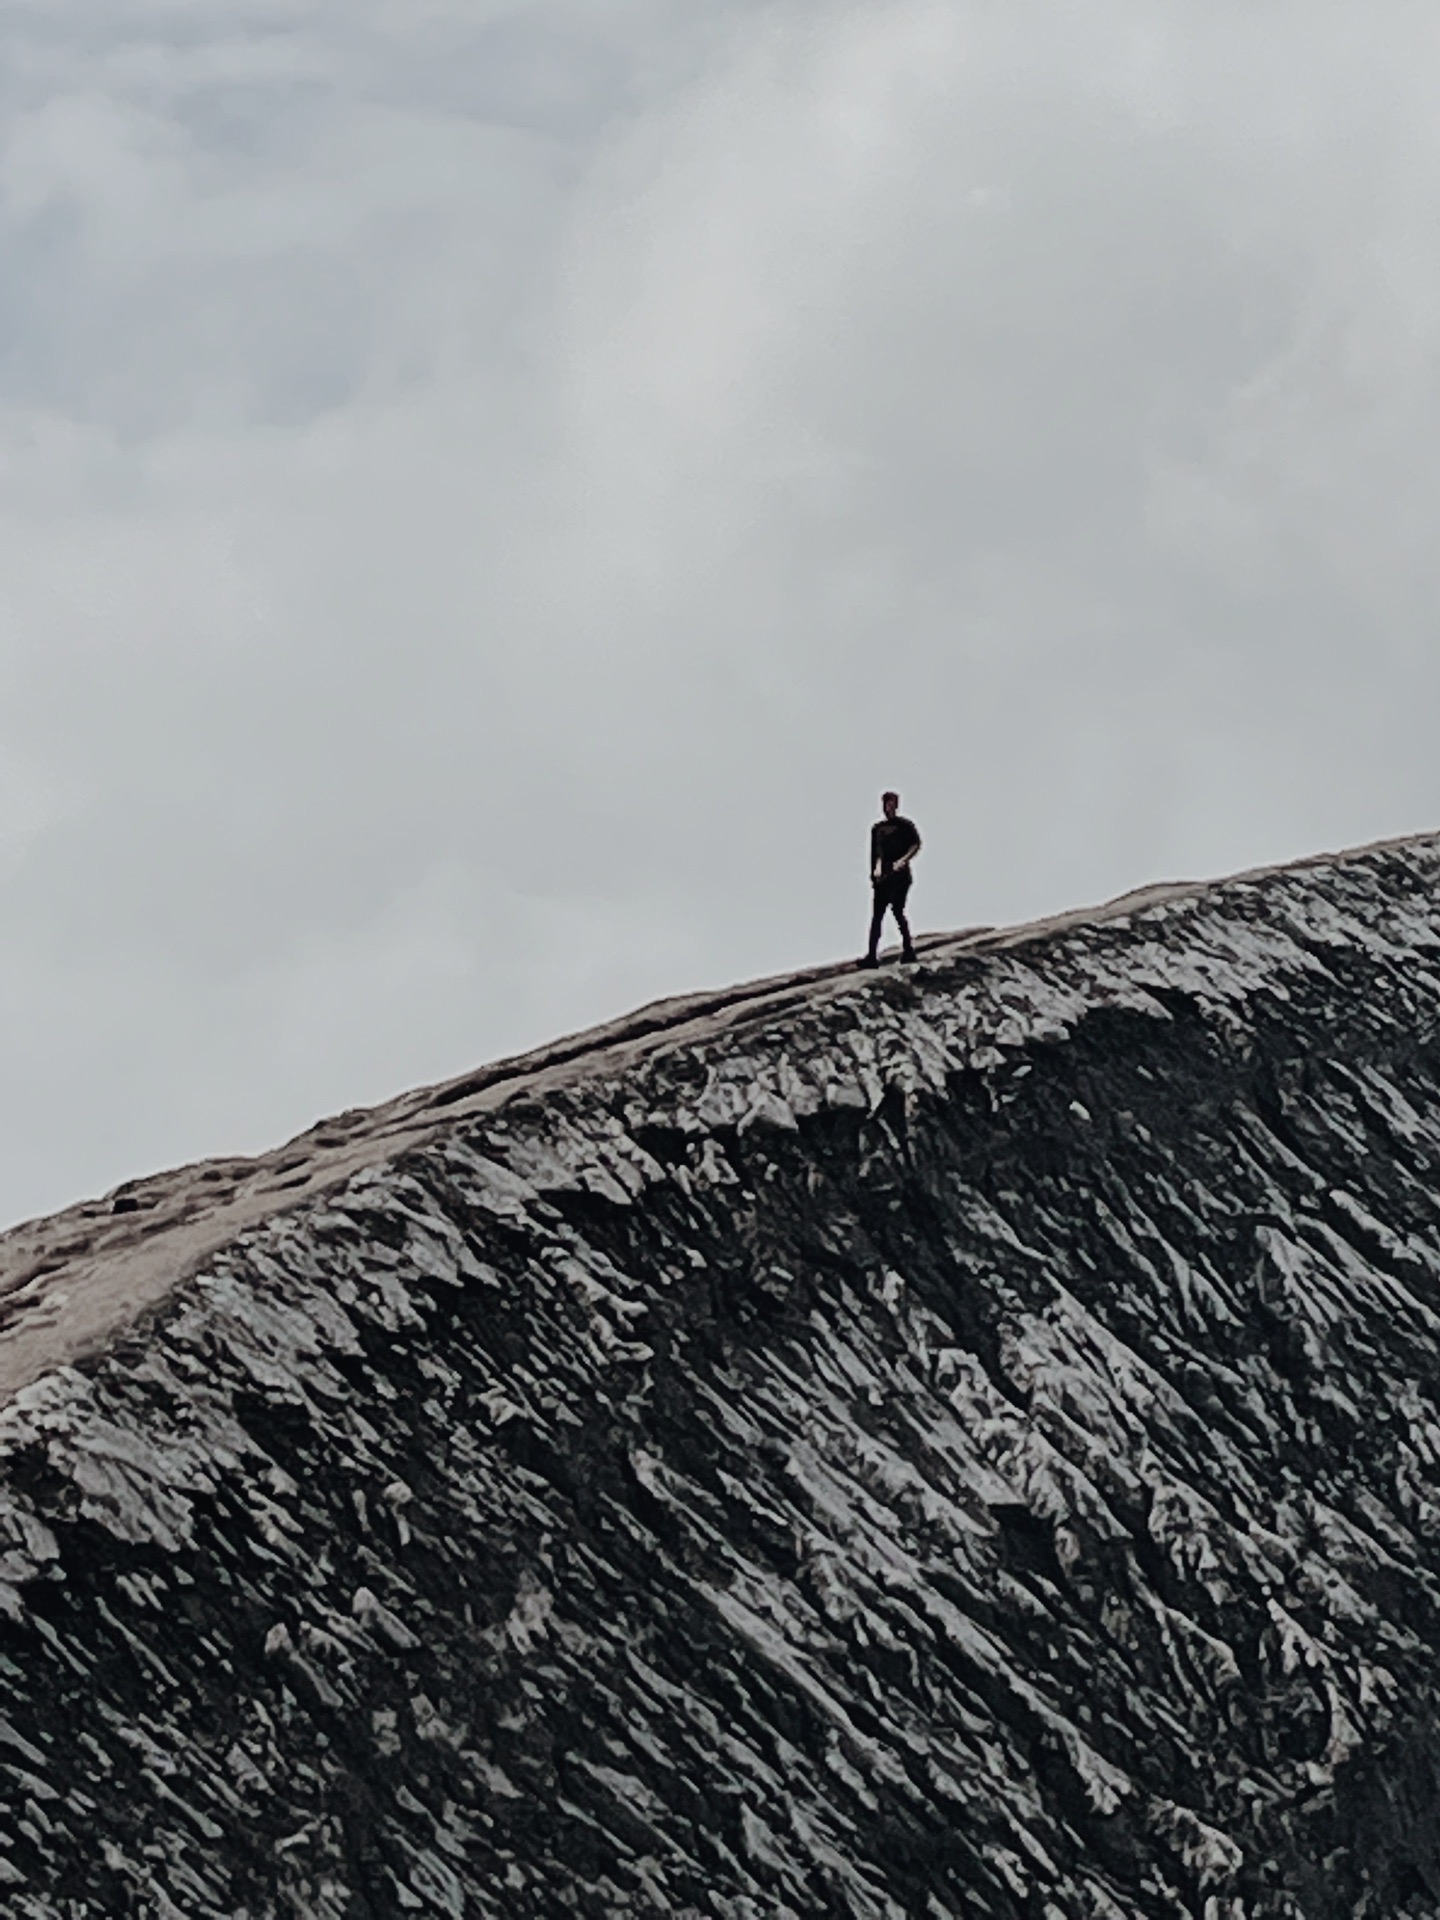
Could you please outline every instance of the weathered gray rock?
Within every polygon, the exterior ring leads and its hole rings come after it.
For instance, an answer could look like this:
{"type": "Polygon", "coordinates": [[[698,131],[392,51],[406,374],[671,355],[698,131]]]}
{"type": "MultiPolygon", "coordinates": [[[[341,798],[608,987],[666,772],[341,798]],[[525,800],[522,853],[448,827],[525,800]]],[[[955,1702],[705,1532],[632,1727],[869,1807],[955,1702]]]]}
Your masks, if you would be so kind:
{"type": "MultiPolygon", "coordinates": [[[[39,1370],[0,1413],[0,1895],[15,1916],[688,1915],[1247,1920],[1440,1913],[1440,843],[1425,839],[1199,890],[1034,932],[939,943],[914,972],[811,979],[646,1024],[562,1074],[481,1079],[411,1100],[399,1146],[217,1244],[77,1363],[39,1370]]],[[[31,1316],[66,1279],[60,1260],[19,1287],[31,1316]]]]}

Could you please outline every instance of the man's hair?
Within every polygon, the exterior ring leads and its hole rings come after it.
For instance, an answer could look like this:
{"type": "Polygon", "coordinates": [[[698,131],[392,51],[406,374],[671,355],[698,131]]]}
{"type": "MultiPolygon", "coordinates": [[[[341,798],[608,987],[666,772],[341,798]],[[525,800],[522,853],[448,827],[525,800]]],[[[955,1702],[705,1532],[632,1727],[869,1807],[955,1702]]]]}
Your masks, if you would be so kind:
{"type": "Polygon", "coordinates": [[[882,802],[893,799],[898,803],[900,797],[898,793],[893,790],[887,790],[881,796],[882,802]]]}

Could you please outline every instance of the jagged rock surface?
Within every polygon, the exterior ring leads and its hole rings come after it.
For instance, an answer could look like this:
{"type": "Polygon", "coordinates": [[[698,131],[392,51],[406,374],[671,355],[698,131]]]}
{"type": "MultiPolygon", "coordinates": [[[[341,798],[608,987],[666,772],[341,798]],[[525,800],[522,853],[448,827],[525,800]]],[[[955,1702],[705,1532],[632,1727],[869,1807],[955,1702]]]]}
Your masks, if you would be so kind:
{"type": "Polygon", "coordinates": [[[1251,1920],[1435,1914],[1440,1907],[1440,848],[1426,840],[1278,873],[1008,946],[941,949],[917,971],[797,991],[791,1003],[535,1099],[522,1092],[238,1238],[97,1359],[35,1379],[0,1417],[0,1898],[15,1916],[679,1915],[1251,1920]]]}

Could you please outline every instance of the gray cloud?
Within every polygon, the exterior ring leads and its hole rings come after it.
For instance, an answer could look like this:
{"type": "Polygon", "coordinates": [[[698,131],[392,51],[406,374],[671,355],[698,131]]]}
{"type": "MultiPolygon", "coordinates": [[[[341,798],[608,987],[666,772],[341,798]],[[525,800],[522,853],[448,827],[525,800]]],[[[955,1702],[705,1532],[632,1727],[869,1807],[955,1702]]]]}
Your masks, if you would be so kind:
{"type": "Polygon", "coordinates": [[[1314,7],[767,4],[226,4],[48,3],[8,10],[12,56],[0,96],[0,992],[6,1123],[0,1213],[11,1218],[167,1159],[258,1145],[314,1117],[672,989],[850,951],[863,922],[863,836],[879,785],[899,783],[928,836],[916,905],[932,926],[1037,913],[1169,873],[1213,871],[1426,824],[1434,812],[1437,254],[1436,41],[1420,8],[1314,7]]]}

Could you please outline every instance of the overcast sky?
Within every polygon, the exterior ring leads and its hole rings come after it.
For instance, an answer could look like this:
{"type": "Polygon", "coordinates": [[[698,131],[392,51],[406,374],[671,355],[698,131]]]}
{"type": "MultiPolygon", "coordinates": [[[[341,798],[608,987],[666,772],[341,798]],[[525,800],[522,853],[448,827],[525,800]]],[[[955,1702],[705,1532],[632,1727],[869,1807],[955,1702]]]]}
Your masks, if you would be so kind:
{"type": "Polygon", "coordinates": [[[328,1111],[377,1099],[663,994],[859,952],[866,922],[865,837],[881,786],[896,784],[926,837],[913,903],[922,928],[1027,918],[1157,878],[1208,874],[1433,825],[1440,814],[1440,116],[1440,20],[1432,2],[1044,0],[0,0],[0,1220],[14,1220],[175,1160],[268,1146],[328,1111]]]}

